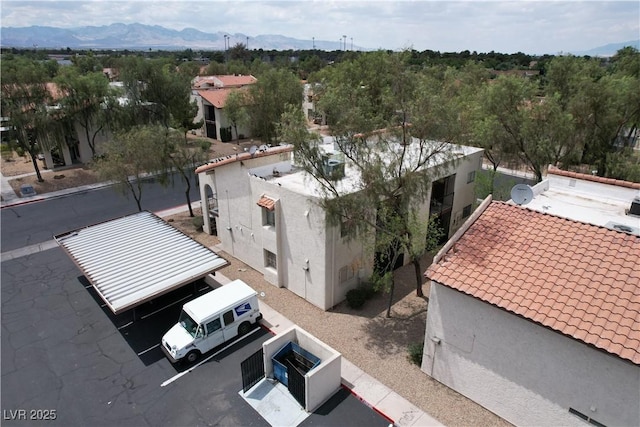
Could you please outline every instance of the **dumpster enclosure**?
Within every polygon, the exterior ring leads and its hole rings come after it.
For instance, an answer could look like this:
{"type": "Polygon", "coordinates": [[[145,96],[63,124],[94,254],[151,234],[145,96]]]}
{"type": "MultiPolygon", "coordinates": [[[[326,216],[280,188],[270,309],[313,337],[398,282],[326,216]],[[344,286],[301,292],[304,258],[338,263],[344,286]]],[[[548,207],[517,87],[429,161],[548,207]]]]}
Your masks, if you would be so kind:
{"type": "Polygon", "coordinates": [[[288,377],[287,373],[289,368],[295,369],[299,374],[303,376],[312,369],[320,364],[320,359],[304,349],[294,342],[290,341],[281,348],[272,358],[275,379],[276,379],[286,386],[288,386],[288,377]]]}
{"type": "Polygon", "coordinates": [[[266,377],[275,379],[285,385],[304,408],[307,412],[312,412],[338,391],[341,385],[341,354],[299,327],[293,326],[263,343],[263,357],[266,377]]]}

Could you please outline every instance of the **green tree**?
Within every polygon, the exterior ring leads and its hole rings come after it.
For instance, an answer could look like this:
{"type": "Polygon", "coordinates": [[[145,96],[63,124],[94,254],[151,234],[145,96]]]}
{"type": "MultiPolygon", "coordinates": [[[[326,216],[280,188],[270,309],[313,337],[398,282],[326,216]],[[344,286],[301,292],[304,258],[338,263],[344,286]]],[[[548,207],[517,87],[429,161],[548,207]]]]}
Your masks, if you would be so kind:
{"type": "Polygon", "coordinates": [[[481,146],[491,144],[487,139],[497,142],[499,152],[515,156],[535,174],[537,181],[541,181],[544,168],[551,163],[571,162],[576,156],[577,144],[573,133],[575,129],[571,114],[562,110],[559,96],[552,96],[541,98],[537,96],[537,86],[528,80],[513,76],[501,76],[488,86],[483,94],[480,117],[476,129],[476,139],[482,141],[481,146]]]}
{"type": "Polygon", "coordinates": [[[640,113],[640,79],[625,75],[611,74],[594,81],[583,81],[579,100],[575,104],[575,115],[579,127],[585,132],[584,149],[582,159],[584,163],[596,165],[598,176],[608,176],[608,169],[607,156],[617,151],[622,147],[628,146],[631,138],[623,138],[626,132],[629,132],[638,125],[640,113]]]}
{"type": "Polygon", "coordinates": [[[195,167],[207,161],[211,141],[204,139],[189,139],[184,135],[180,135],[178,131],[174,130],[167,130],[166,135],[166,145],[165,149],[168,160],[168,166],[179,173],[181,179],[185,184],[185,195],[190,215],[192,218],[194,215],[191,203],[190,194],[192,183],[192,179],[195,179],[195,167]]]}
{"type": "Polygon", "coordinates": [[[86,139],[94,157],[96,156],[96,137],[105,128],[106,120],[104,105],[110,92],[108,81],[102,72],[92,72],[85,74],[80,74],[76,68],[68,67],[55,80],[63,94],[61,101],[66,116],[78,123],[84,131],[86,139]]]}
{"type": "Polygon", "coordinates": [[[236,140],[239,140],[238,125],[242,126],[247,123],[249,118],[247,112],[247,104],[245,92],[240,90],[237,90],[230,93],[226,101],[224,108],[225,113],[235,132],[236,140]]]}
{"type": "Polygon", "coordinates": [[[252,134],[266,142],[273,142],[277,140],[276,125],[288,104],[296,106],[301,105],[303,90],[302,85],[295,75],[285,69],[269,69],[263,74],[258,77],[258,81],[250,87],[248,94],[248,112],[251,119],[252,134]]]}
{"type": "Polygon", "coordinates": [[[191,61],[187,61],[181,63],[178,67],[178,72],[186,76],[190,79],[194,78],[200,74],[201,65],[197,62],[191,61]]]}
{"type": "Polygon", "coordinates": [[[0,63],[2,76],[1,86],[2,90],[1,106],[3,116],[8,117],[14,146],[29,154],[39,183],[44,181],[37,162],[37,156],[45,150],[49,150],[58,145],[64,140],[66,124],[62,115],[54,106],[53,89],[47,82],[48,76],[41,62],[30,60],[17,56],[10,60],[4,60],[0,63]]]}
{"type": "Polygon", "coordinates": [[[329,224],[342,227],[347,237],[371,242],[378,259],[374,282],[389,292],[388,317],[390,313],[394,286],[391,268],[403,252],[414,266],[417,296],[422,296],[422,268],[419,262],[433,236],[434,230],[424,212],[430,194],[432,179],[444,173],[454,163],[451,144],[444,141],[452,141],[459,133],[459,127],[448,116],[456,107],[447,101],[441,86],[429,84],[430,80],[411,72],[406,63],[406,54],[378,53],[343,62],[318,76],[321,87],[319,106],[330,118],[330,125],[338,151],[344,156],[347,166],[352,172],[348,188],[326,169],[326,155],[317,144],[317,136],[306,132],[302,113],[290,106],[280,123],[283,139],[294,144],[297,163],[319,183],[323,195],[320,204],[326,213],[329,224]]]}
{"type": "Polygon", "coordinates": [[[142,211],[142,201],[145,178],[150,174],[158,174],[166,171],[167,159],[163,148],[166,143],[167,134],[165,128],[158,126],[137,126],[128,130],[116,133],[113,138],[106,142],[104,148],[104,156],[96,160],[96,169],[101,179],[115,182],[125,196],[129,194],[135,199],[138,210],[142,211]]]}

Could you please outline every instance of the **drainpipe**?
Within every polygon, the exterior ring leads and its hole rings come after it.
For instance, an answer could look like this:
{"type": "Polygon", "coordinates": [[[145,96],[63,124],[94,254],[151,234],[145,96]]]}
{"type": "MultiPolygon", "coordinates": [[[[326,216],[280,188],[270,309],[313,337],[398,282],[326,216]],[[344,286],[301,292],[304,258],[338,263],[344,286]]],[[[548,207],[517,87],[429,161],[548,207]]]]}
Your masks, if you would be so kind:
{"type": "Polygon", "coordinates": [[[235,257],[233,237],[233,233],[230,220],[230,204],[229,199],[228,190],[225,190],[227,204],[228,218],[227,216],[228,221],[227,230],[230,234],[231,242],[231,254],[235,257]]]}
{"type": "Polygon", "coordinates": [[[334,298],[335,280],[335,263],[336,241],[336,228],[334,225],[332,232],[332,252],[331,275],[331,281],[330,279],[331,286],[331,290],[330,294],[331,294],[330,308],[333,308],[335,304],[334,298]]]}

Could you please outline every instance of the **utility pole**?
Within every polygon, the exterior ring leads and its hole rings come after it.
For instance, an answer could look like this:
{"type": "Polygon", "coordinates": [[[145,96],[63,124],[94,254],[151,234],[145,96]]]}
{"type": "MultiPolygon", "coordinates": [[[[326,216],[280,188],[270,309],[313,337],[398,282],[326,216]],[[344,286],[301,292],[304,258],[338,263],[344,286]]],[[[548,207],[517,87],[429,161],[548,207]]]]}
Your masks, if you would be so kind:
{"type": "Polygon", "coordinates": [[[312,47],[314,51],[315,49],[315,37],[312,37],[312,47]]]}
{"type": "Polygon", "coordinates": [[[230,36],[226,34],[224,35],[225,41],[225,59],[228,64],[228,52],[229,40],[230,36]]]}
{"type": "Polygon", "coordinates": [[[349,50],[353,51],[353,37],[351,37],[351,49],[349,50]]]}
{"type": "Polygon", "coordinates": [[[346,37],[348,36],[344,35],[341,37],[343,37],[344,45],[343,51],[346,51],[346,37]]]}
{"type": "Polygon", "coordinates": [[[249,38],[247,35],[246,40],[246,46],[245,46],[248,51],[248,44],[249,38]]]}

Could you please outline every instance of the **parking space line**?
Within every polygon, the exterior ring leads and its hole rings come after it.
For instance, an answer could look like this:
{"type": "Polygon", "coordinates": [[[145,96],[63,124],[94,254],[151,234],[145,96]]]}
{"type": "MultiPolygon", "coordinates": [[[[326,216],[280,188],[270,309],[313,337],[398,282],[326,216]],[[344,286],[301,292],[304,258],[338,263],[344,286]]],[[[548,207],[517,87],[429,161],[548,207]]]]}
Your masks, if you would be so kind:
{"type": "Polygon", "coordinates": [[[141,317],[140,318],[141,320],[149,317],[163,310],[183,301],[192,297],[193,295],[194,294],[189,294],[181,299],[174,302],[170,304],[160,308],[152,312],[141,317]]]}
{"type": "Polygon", "coordinates": [[[208,361],[241,340],[248,337],[262,329],[258,327],[249,333],[231,342],[227,345],[215,353],[188,369],[175,375],[175,376],[167,380],[161,384],[161,387],[164,387],[175,381],[185,375],[191,372],[201,365],[208,361]]]}
{"type": "Polygon", "coordinates": [[[137,354],[139,356],[140,356],[160,346],[160,344],[157,344],[137,354]]]}
{"type": "Polygon", "coordinates": [[[131,325],[132,323],[133,325],[133,321],[130,322],[124,325],[117,328],[119,330],[123,329],[131,325]]]}

